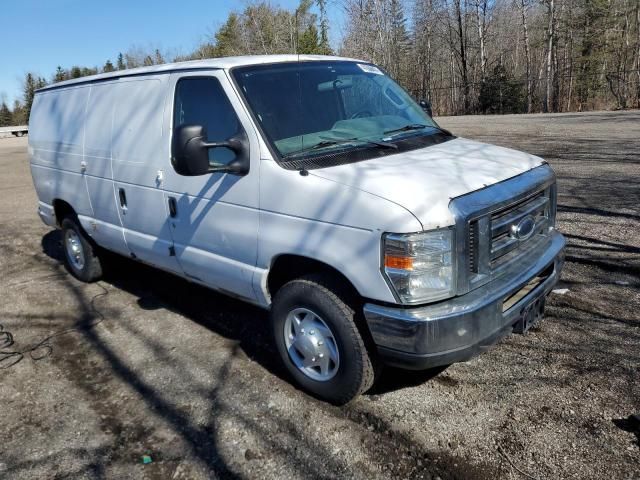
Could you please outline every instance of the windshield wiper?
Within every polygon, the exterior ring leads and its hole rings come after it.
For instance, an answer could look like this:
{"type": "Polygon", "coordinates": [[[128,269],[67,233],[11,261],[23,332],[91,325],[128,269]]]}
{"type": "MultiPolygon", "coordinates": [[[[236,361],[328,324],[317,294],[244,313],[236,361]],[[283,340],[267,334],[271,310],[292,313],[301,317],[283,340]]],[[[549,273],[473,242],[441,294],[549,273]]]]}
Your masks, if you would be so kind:
{"type": "Polygon", "coordinates": [[[423,129],[428,127],[428,125],[416,123],[414,124],[409,124],[402,127],[390,130],[385,131],[382,133],[386,134],[390,134],[400,132],[416,130],[423,129]]]}
{"type": "Polygon", "coordinates": [[[434,125],[428,125],[416,123],[414,124],[409,124],[402,127],[382,132],[385,134],[391,134],[403,132],[416,130],[420,130],[426,128],[433,128],[449,136],[453,136],[451,132],[438,126],[434,125]]]}
{"type": "Polygon", "coordinates": [[[291,152],[282,158],[286,158],[306,152],[330,146],[348,143],[361,142],[383,148],[397,149],[398,146],[390,142],[361,139],[356,137],[350,138],[343,138],[337,139],[325,137],[318,137],[326,139],[309,147],[304,148],[294,152],[291,152]]]}
{"type": "Polygon", "coordinates": [[[326,142],[347,143],[352,142],[356,142],[356,141],[365,143],[373,145],[380,147],[385,148],[397,149],[399,147],[396,144],[384,141],[379,141],[355,137],[347,138],[340,138],[338,139],[326,137],[318,137],[325,139],[326,142]]]}

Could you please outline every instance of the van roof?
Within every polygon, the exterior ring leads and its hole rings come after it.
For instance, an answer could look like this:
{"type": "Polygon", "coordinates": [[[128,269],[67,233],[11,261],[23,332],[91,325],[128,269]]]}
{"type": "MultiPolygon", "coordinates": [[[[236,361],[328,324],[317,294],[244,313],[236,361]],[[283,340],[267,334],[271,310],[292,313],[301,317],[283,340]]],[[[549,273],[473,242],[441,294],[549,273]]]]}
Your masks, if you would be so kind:
{"type": "Polygon", "coordinates": [[[233,67],[275,63],[302,61],[358,61],[363,62],[363,60],[334,56],[312,55],[282,54],[278,55],[256,55],[224,57],[163,64],[110,72],[63,81],[49,85],[37,90],[39,92],[69,86],[124,77],[158,73],[165,73],[188,70],[209,69],[229,69],[233,67]]]}

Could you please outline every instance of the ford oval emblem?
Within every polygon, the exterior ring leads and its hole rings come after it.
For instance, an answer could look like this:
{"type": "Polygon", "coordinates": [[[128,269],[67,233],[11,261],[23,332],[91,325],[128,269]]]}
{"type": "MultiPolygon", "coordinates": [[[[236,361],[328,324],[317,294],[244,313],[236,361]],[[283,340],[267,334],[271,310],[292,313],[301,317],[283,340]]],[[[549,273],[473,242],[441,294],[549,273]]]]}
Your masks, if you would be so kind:
{"type": "Polygon", "coordinates": [[[535,227],[535,219],[530,215],[528,215],[523,218],[516,224],[512,225],[511,230],[512,236],[517,239],[522,241],[527,239],[533,235],[535,227]]]}

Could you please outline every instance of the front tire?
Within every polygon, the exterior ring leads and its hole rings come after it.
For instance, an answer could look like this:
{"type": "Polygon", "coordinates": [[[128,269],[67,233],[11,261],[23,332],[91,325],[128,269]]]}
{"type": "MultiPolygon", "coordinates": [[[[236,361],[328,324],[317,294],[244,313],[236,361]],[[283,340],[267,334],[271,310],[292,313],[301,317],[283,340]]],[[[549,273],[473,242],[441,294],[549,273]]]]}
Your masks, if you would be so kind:
{"type": "Polygon", "coordinates": [[[313,395],[335,404],[345,404],[366,391],[373,385],[375,377],[374,365],[375,359],[374,353],[368,349],[357,326],[359,311],[331,278],[325,275],[309,275],[290,281],[280,288],[274,298],[271,313],[273,332],[277,349],[286,368],[301,387],[313,395]]]}
{"type": "Polygon", "coordinates": [[[98,247],[94,245],[88,236],[79,224],[75,216],[68,216],[63,219],[61,224],[63,240],[64,262],[67,269],[73,276],[82,281],[87,283],[97,281],[102,275],[102,267],[98,253],[98,247]]]}

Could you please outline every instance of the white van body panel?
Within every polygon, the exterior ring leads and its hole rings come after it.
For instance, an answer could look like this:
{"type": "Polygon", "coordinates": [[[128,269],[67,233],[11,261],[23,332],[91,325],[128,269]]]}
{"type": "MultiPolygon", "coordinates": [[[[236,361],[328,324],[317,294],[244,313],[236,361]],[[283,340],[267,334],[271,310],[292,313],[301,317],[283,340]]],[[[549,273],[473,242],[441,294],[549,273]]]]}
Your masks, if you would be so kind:
{"type": "Polygon", "coordinates": [[[38,94],[34,99],[32,107],[33,115],[30,122],[29,144],[31,156],[31,168],[37,193],[40,200],[50,205],[57,198],[63,199],[74,206],[78,215],[93,216],[93,211],[87,190],[83,172],[83,146],[86,106],[90,89],[89,85],[66,89],[38,94]]]}
{"type": "Polygon", "coordinates": [[[170,154],[169,143],[170,135],[163,125],[163,114],[168,93],[168,75],[124,78],[116,84],[116,95],[124,101],[117,102],[114,114],[114,124],[112,146],[114,187],[120,218],[128,248],[135,257],[146,263],[158,266],[175,273],[181,273],[181,269],[175,256],[170,254],[172,239],[162,186],[158,179],[158,171],[166,169],[170,154]]]}
{"type": "Polygon", "coordinates": [[[220,70],[192,72],[182,72],[171,75],[169,81],[169,97],[165,111],[165,124],[172,129],[174,93],[177,81],[192,78],[211,77],[219,81],[249,139],[250,167],[248,175],[238,176],[219,173],[190,177],[177,174],[170,164],[165,166],[163,174],[164,205],[168,205],[169,197],[174,197],[177,205],[177,215],[169,221],[176,257],[184,274],[190,279],[264,305],[264,301],[257,300],[252,281],[256,268],[259,210],[260,146],[257,134],[248,115],[232,87],[224,71],[220,70]]]}
{"type": "Polygon", "coordinates": [[[113,82],[108,82],[91,85],[86,111],[86,119],[84,141],[84,161],[86,170],[84,176],[93,210],[93,217],[79,216],[84,229],[90,232],[96,242],[105,248],[124,255],[129,255],[130,251],[127,247],[116,204],[114,194],[112,159],[112,142],[115,106],[118,102],[117,85],[113,82]]]}
{"type": "Polygon", "coordinates": [[[380,196],[405,207],[419,219],[422,229],[426,230],[453,225],[455,221],[448,206],[451,199],[516,176],[542,164],[543,159],[527,153],[465,139],[459,138],[442,144],[362,162],[314,170],[312,174],[380,196]]]}
{"type": "Polygon", "coordinates": [[[279,255],[294,254],[318,260],[335,268],[346,276],[362,296],[391,302],[395,300],[379,268],[381,234],[386,231],[412,232],[421,230],[421,225],[414,215],[403,207],[353,186],[348,186],[324,179],[312,173],[303,177],[298,171],[286,170],[269,160],[263,160],[261,164],[260,215],[258,254],[258,267],[267,271],[279,255]]]}

